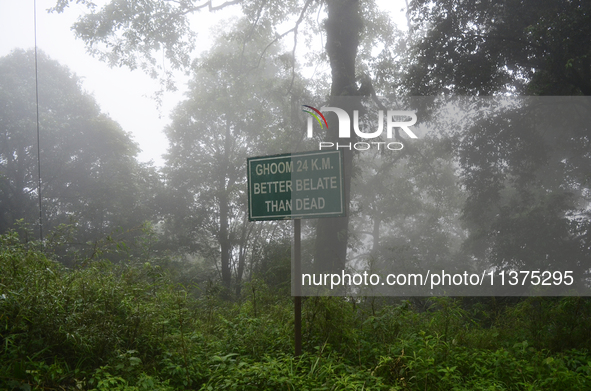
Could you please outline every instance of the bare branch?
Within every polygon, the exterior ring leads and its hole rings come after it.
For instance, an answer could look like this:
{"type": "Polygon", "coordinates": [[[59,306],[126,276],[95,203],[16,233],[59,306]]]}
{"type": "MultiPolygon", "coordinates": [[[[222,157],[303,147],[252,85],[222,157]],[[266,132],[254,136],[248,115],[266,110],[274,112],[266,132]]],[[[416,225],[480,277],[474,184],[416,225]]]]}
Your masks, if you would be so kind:
{"type": "Polygon", "coordinates": [[[179,14],[184,15],[197,11],[198,11],[207,7],[208,11],[214,11],[222,9],[228,6],[234,5],[242,3],[242,0],[237,0],[227,1],[219,5],[213,7],[212,0],[210,0],[198,6],[187,8],[187,10],[179,14]]]}
{"type": "Polygon", "coordinates": [[[251,28],[249,32],[245,37],[243,43],[241,55],[240,60],[242,66],[247,41],[251,38],[257,25],[265,5],[267,1],[266,0],[261,2],[261,5],[257,13],[257,17],[253,23],[251,28]]]}
{"type": "Polygon", "coordinates": [[[287,96],[291,91],[295,78],[295,53],[297,45],[297,43],[298,29],[300,24],[303,20],[304,13],[311,2],[311,0],[308,0],[305,5],[296,24],[293,29],[294,33],[294,43],[292,51],[292,78],[286,94],[287,96]]]}
{"type": "Polygon", "coordinates": [[[259,66],[262,59],[268,48],[290,33],[295,31],[296,33],[300,23],[302,22],[303,18],[308,7],[311,3],[314,0],[308,0],[304,6],[297,21],[296,22],[295,26],[291,29],[278,36],[265,47],[262,52],[255,68],[259,66]]]}

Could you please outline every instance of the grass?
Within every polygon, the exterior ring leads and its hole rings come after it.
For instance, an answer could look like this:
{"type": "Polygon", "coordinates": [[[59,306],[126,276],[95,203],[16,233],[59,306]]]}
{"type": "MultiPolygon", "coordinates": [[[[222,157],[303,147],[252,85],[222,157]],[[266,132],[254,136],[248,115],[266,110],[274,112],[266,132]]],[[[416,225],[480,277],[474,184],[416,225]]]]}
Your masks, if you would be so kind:
{"type": "Polygon", "coordinates": [[[17,234],[0,235],[0,389],[7,390],[475,390],[572,390],[591,389],[591,302],[585,298],[530,298],[504,302],[499,298],[438,298],[401,301],[396,299],[311,297],[304,300],[304,355],[293,357],[293,305],[290,297],[278,294],[258,280],[252,281],[244,296],[234,301],[223,300],[213,288],[194,296],[195,289],[174,282],[166,270],[147,263],[135,266],[98,261],[88,262],[83,268],[67,269],[30,244],[21,243],[17,234]]]}

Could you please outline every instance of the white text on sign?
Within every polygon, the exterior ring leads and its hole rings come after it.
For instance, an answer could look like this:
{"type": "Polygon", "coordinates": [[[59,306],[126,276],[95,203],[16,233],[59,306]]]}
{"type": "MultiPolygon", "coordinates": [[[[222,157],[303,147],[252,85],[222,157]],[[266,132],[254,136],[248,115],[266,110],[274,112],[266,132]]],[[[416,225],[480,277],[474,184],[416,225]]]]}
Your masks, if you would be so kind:
{"type": "Polygon", "coordinates": [[[325,158],[319,158],[303,159],[295,161],[296,171],[293,170],[293,161],[285,162],[260,163],[256,165],[255,171],[257,175],[282,174],[287,173],[298,172],[328,170],[333,168],[330,162],[330,157],[325,158]]]}

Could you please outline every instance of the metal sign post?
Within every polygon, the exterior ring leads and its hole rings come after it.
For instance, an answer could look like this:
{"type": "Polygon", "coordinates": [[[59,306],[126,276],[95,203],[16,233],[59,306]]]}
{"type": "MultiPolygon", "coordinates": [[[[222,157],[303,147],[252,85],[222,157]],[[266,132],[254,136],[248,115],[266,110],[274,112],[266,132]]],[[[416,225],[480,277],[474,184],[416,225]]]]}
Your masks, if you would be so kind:
{"type": "Polygon", "coordinates": [[[343,177],[343,153],[337,150],[317,151],[247,158],[248,194],[249,220],[254,221],[265,220],[294,219],[294,229],[292,291],[294,298],[295,355],[299,356],[302,350],[301,315],[301,219],[306,218],[337,217],[345,216],[346,212],[343,177]]]}
{"type": "Polygon", "coordinates": [[[302,345],[301,320],[301,288],[300,284],[301,280],[301,219],[293,219],[294,233],[294,273],[295,281],[294,288],[295,292],[294,301],[294,312],[295,352],[295,356],[301,355],[302,345]]]}

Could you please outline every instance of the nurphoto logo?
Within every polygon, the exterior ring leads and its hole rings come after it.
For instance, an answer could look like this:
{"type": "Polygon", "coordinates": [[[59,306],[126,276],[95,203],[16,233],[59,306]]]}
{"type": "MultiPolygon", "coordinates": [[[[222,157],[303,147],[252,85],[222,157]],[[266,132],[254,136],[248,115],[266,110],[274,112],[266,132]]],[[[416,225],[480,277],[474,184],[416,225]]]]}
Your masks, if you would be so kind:
{"type": "MultiPolygon", "coordinates": [[[[316,119],[322,129],[325,125],[328,130],[328,124],[322,112],[330,111],[335,113],[338,118],[339,134],[339,138],[351,138],[351,120],[349,114],[343,109],[336,107],[323,107],[319,110],[311,106],[303,105],[303,111],[311,115],[308,119],[307,124],[307,138],[313,138],[313,119],[316,119]]],[[[393,130],[397,128],[401,129],[409,138],[414,139],[418,138],[416,134],[409,128],[417,122],[417,117],[414,111],[387,110],[386,117],[386,139],[393,139],[396,133],[393,130]]],[[[336,149],[354,149],[360,151],[367,150],[375,147],[379,150],[381,145],[390,150],[401,150],[404,146],[401,142],[395,141],[391,142],[377,141],[362,141],[353,143],[336,143],[336,149]]],[[[368,132],[360,131],[359,124],[359,110],[353,110],[353,129],[356,135],[362,139],[375,139],[381,137],[384,129],[384,111],[379,109],[378,116],[378,123],[377,130],[368,132]]],[[[319,150],[335,148],[335,143],[323,141],[319,143],[319,150]]]]}

